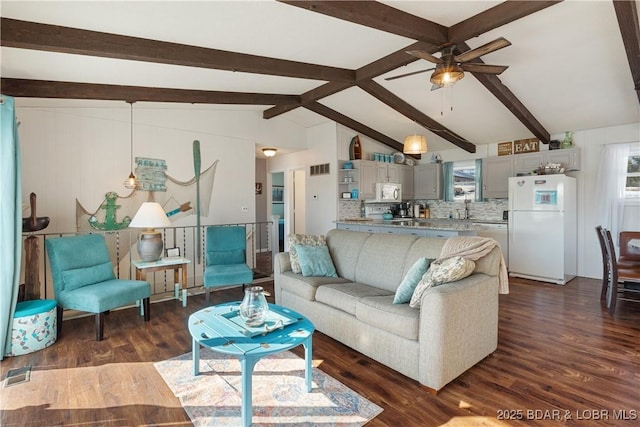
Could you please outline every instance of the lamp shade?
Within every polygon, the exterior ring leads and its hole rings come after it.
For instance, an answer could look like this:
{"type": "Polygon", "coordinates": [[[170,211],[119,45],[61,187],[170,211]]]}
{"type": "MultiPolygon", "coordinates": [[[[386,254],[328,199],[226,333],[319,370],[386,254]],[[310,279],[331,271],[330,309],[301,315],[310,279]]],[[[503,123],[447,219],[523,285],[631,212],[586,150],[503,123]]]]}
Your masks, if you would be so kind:
{"type": "Polygon", "coordinates": [[[139,228],[146,228],[150,229],[167,227],[171,225],[171,223],[161,205],[156,202],[144,202],[140,207],[128,227],[139,228]]]}
{"type": "Polygon", "coordinates": [[[404,140],[403,149],[403,153],[408,154],[423,154],[427,152],[427,143],[426,136],[422,135],[413,135],[411,136],[407,136],[404,140]]]}

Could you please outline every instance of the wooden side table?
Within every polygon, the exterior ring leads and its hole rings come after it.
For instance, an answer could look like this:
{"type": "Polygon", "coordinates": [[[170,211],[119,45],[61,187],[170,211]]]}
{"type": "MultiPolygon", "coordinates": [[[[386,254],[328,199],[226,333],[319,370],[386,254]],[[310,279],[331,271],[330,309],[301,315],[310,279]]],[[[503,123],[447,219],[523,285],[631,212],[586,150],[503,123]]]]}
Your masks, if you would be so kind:
{"type": "Polygon", "coordinates": [[[132,261],[132,263],[136,269],[136,280],[146,280],[146,273],[159,271],[170,270],[174,270],[174,297],[177,299],[181,299],[183,307],[186,307],[187,303],[187,264],[191,263],[191,260],[183,257],[168,257],[166,258],[162,258],[157,261],[145,262],[146,261],[136,260],[132,261]],[[182,270],[182,281],[180,284],[179,275],[179,270],[182,270]],[[182,292],[180,296],[180,288],[182,292]]]}

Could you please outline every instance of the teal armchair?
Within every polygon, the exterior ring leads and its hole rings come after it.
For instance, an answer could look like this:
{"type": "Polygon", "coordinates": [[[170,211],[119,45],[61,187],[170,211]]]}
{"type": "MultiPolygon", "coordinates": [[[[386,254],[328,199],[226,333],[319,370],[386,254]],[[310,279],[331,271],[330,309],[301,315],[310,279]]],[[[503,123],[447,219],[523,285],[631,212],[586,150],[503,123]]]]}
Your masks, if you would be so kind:
{"type": "Polygon", "coordinates": [[[205,262],[204,283],[207,305],[209,304],[210,294],[210,288],[238,285],[244,285],[253,281],[253,272],[246,263],[246,231],[244,226],[212,226],[206,228],[205,255],[205,262]]]}
{"type": "Polygon", "coordinates": [[[72,309],[96,314],[95,320],[96,340],[100,342],[103,338],[104,322],[104,314],[110,310],[139,300],[143,300],[144,318],[145,322],[150,320],[150,307],[149,300],[151,293],[150,285],[147,281],[127,280],[117,279],[113,272],[113,267],[104,236],[96,234],[89,234],[47,239],[45,244],[50,264],[58,313],[58,337],[61,332],[63,309],[72,309]]]}

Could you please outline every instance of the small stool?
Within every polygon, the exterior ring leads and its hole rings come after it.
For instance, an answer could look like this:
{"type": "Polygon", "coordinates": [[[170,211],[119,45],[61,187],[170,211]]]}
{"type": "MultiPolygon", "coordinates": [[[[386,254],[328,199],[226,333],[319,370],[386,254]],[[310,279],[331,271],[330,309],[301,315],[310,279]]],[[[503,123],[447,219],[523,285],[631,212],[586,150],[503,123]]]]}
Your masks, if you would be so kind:
{"type": "Polygon", "coordinates": [[[30,300],[17,303],[13,323],[11,335],[11,351],[6,355],[13,356],[23,355],[34,352],[50,346],[55,343],[57,336],[57,313],[55,300],[30,300]]]}

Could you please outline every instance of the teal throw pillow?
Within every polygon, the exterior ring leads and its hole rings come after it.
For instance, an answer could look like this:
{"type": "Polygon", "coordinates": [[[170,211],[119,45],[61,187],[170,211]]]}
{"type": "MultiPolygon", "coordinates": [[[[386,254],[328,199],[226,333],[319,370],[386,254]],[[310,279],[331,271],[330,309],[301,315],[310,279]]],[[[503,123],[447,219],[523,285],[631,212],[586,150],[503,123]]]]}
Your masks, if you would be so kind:
{"type": "Polygon", "coordinates": [[[316,276],[337,277],[337,273],[328,250],[327,246],[294,245],[296,250],[301,270],[302,275],[306,277],[311,276],[316,276]]]}
{"type": "Polygon", "coordinates": [[[393,302],[395,304],[402,304],[407,303],[410,301],[416,287],[428,269],[433,259],[423,258],[419,258],[408,271],[396,291],[393,302]]]}

